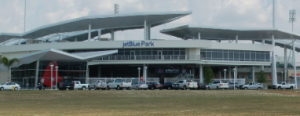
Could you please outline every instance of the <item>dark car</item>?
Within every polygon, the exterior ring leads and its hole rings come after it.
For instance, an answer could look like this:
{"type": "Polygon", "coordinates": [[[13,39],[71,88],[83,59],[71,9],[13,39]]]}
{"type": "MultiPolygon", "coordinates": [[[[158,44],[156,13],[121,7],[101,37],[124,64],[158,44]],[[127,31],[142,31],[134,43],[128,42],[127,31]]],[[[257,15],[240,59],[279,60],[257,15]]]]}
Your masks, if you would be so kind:
{"type": "Polygon", "coordinates": [[[173,89],[173,86],[171,86],[175,83],[171,82],[167,82],[163,84],[163,89],[168,89],[169,90],[173,89]]]}
{"type": "Polygon", "coordinates": [[[147,82],[148,86],[148,89],[152,90],[156,89],[160,89],[161,90],[163,86],[164,85],[162,85],[158,82],[147,82]]]}
{"type": "Polygon", "coordinates": [[[204,83],[198,83],[198,89],[197,87],[198,90],[202,89],[203,90],[207,89],[206,86],[206,84],[204,83]]]}
{"type": "Polygon", "coordinates": [[[70,79],[63,79],[59,84],[59,90],[67,90],[68,89],[73,90],[74,88],[74,84],[72,80],[70,79]]]}

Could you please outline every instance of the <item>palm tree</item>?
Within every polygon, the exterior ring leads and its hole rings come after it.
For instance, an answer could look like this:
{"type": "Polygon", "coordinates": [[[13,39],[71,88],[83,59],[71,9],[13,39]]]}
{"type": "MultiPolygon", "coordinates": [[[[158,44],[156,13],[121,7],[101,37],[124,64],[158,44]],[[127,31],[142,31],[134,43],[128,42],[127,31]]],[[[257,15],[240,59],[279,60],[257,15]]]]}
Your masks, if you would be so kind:
{"type": "Polygon", "coordinates": [[[9,60],[7,57],[3,56],[0,61],[0,63],[1,63],[8,68],[8,82],[10,82],[10,69],[12,65],[16,62],[20,63],[19,59],[15,58],[9,60]]]}

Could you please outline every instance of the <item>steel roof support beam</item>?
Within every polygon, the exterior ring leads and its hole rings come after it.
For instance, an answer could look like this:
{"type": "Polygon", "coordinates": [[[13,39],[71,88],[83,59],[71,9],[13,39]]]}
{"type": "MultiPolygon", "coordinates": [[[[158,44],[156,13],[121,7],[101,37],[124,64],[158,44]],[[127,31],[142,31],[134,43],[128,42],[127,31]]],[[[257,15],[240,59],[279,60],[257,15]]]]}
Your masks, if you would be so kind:
{"type": "Polygon", "coordinates": [[[294,75],[294,80],[296,87],[295,89],[297,89],[297,78],[296,67],[295,54],[295,40],[293,43],[293,61],[294,75]]]}
{"type": "Polygon", "coordinates": [[[275,85],[277,84],[277,74],[276,63],[275,52],[276,54],[275,45],[274,35],[272,33],[272,44],[273,48],[272,57],[272,84],[275,85]]]}
{"type": "Polygon", "coordinates": [[[111,40],[113,40],[114,42],[115,38],[115,34],[113,29],[111,29],[111,40]]]}
{"type": "Polygon", "coordinates": [[[150,40],[151,34],[151,25],[148,25],[147,28],[147,39],[150,40]]]}
{"type": "Polygon", "coordinates": [[[90,40],[91,38],[91,22],[88,27],[89,31],[88,32],[88,41],[92,41],[90,40]]]}
{"type": "Polygon", "coordinates": [[[101,36],[101,31],[103,30],[99,29],[98,32],[98,38],[100,42],[101,36]]]}
{"type": "Polygon", "coordinates": [[[238,35],[237,33],[235,40],[236,43],[238,43],[238,35]]]}
{"type": "Polygon", "coordinates": [[[201,34],[202,33],[198,32],[198,40],[201,40],[201,34]]]}
{"type": "Polygon", "coordinates": [[[147,20],[144,20],[144,40],[149,40],[147,38],[148,36],[147,31],[148,33],[147,28],[147,20]]]}

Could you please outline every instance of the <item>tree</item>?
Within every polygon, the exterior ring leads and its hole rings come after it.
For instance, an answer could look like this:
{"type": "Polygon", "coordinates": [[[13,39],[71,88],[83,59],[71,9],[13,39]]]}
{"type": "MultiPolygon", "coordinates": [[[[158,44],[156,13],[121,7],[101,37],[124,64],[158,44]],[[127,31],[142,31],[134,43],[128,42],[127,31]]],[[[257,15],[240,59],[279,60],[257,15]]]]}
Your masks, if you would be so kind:
{"type": "Polygon", "coordinates": [[[16,62],[20,63],[19,59],[15,58],[9,60],[7,57],[3,56],[0,61],[0,63],[1,63],[8,68],[8,82],[10,82],[10,69],[12,65],[16,62]]]}
{"type": "Polygon", "coordinates": [[[266,83],[267,81],[267,76],[266,76],[264,71],[262,69],[259,73],[259,75],[257,77],[257,82],[260,83],[266,83]]]}
{"type": "Polygon", "coordinates": [[[210,66],[206,66],[204,72],[204,82],[207,84],[211,83],[213,80],[212,80],[214,76],[214,74],[210,66]]]}

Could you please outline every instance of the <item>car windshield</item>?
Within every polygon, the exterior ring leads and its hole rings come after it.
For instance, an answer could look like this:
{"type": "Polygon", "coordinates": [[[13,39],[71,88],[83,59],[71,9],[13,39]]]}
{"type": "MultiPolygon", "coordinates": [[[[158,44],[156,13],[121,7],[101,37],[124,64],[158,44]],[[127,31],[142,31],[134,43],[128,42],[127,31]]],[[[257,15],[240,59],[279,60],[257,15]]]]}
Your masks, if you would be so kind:
{"type": "Polygon", "coordinates": [[[153,83],[155,84],[159,84],[161,83],[155,82],[153,83]]]}
{"type": "Polygon", "coordinates": [[[228,83],[226,81],[222,80],[221,83],[228,83]]]}
{"type": "Polygon", "coordinates": [[[146,84],[144,82],[140,82],[137,84],[146,84]]]}
{"type": "Polygon", "coordinates": [[[4,83],[0,84],[0,85],[4,85],[6,83],[4,83]]]}

